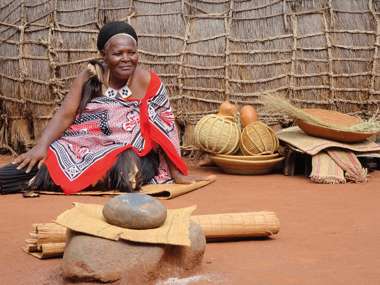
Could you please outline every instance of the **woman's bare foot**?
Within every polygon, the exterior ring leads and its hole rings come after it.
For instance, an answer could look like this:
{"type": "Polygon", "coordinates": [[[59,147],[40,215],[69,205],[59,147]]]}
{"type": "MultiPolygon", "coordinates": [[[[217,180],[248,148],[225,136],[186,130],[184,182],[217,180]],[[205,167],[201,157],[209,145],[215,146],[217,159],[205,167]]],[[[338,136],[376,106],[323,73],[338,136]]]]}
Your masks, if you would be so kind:
{"type": "Polygon", "coordinates": [[[187,175],[178,174],[175,178],[174,176],[174,180],[176,184],[191,184],[200,181],[212,181],[216,180],[216,176],[214,175],[203,176],[193,175],[187,175]]]}

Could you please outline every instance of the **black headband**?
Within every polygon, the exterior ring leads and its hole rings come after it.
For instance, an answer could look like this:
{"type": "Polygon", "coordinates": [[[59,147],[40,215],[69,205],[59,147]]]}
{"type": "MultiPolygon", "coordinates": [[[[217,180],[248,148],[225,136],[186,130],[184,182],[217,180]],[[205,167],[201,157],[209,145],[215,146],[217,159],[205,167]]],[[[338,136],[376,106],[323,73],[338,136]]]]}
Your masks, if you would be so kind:
{"type": "Polygon", "coordinates": [[[125,22],[115,21],[117,22],[110,22],[104,25],[101,29],[98,35],[97,43],[97,47],[99,51],[103,50],[108,40],[113,36],[117,34],[124,33],[129,35],[133,37],[136,41],[136,43],[138,42],[138,38],[136,32],[132,26],[125,22]]]}

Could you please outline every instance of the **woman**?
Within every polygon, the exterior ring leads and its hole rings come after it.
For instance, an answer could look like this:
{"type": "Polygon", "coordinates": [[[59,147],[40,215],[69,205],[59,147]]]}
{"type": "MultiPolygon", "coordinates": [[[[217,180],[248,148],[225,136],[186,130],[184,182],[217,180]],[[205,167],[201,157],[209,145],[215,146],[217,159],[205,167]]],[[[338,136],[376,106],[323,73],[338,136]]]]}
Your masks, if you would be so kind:
{"type": "MultiPolygon", "coordinates": [[[[144,183],[164,183],[170,181],[177,183],[191,183],[205,178],[188,176],[188,168],[180,156],[178,136],[167,93],[160,79],[153,71],[149,72],[138,66],[138,55],[137,51],[138,37],[132,26],[123,22],[112,22],[103,26],[98,35],[97,46],[103,58],[100,62],[92,61],[87,69],[78,75],[59,109],[48,124],[37,144],[29,151],[17,157],[13,162],[13,166],[9,165],[0,170],[0,182],[5,190],[10,183],[5,178],[18,177],[18,186],[32,178],[28,185],[33,188],[60,188],[66,193],[74,193],[90,187],[98,183],[105,187],[130,192],[138,189],[144,183]]],[[[12,191],[21,189],[13,187],[12,191]]]]}

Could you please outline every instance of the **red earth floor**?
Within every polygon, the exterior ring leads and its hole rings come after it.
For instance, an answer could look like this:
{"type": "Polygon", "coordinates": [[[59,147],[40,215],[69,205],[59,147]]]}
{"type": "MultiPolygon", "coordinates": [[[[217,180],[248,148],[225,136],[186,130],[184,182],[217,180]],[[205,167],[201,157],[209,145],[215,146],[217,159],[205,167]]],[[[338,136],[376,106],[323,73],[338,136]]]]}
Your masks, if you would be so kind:
{"type": "MultiPolygon", "coordinates": [[[[339,285],[380,284],[380,219],[378,213],[380,197],[380,171],[371,173],[368,183],[362,184],[328,185],[313,184],[305,177],[287,177],[277,174],[258,176],[239,176],[222,174],[215,168],[201,169],[192,169],[193,173],[212,173],[218,175],[217,181],[207,187],[167,201],[162,202],[169,208],[173,208],[197,205],[196,214],[255,211],[267,210],[276,212],[281,222],[280,232],[274,239],[208,243],[199,279],[192,282],[181,281],[161,284],[239,284],[262,285],[330,284],[339,285]]],[[[0,242],[2,246],[0,264],[0,284],[63,284],[59,275],[61,259],[39,260],[23,252],[21,248],[31,229],[32,223],[52,221],[58,214],[70,207],[73,201],[104,204],[108,197],[61,196],[44,196],[26,199],[19,194],[0,196],[0,242]]],[[[8,157],[0,157],[0,164],[7,161],[8,157]]]]}

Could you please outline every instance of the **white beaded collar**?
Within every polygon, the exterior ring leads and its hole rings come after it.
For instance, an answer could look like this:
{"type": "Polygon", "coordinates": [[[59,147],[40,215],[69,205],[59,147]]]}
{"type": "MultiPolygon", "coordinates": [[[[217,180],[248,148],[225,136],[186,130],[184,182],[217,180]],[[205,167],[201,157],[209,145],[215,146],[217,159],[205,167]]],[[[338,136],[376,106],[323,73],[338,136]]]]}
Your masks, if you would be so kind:
{"type": "Polygon", "coordinates": [[[128,86],[127,82],[121,89],[117,90],[111,87],[108,87],[105,92],[104,95],[110,98],[119,98],[126,99],[132,95],[132,93],[128,86]]]}

